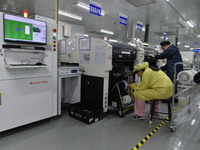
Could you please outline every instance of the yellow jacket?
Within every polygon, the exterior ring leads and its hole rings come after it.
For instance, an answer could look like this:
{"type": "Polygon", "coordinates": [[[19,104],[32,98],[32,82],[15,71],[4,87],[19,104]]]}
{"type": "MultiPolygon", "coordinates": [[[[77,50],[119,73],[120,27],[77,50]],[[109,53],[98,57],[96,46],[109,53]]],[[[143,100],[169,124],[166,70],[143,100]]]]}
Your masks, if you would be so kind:
{"type": "Polygon", "coordinates": [[[173,94],[173,84],[170,79],[164,72],[160,70],[158,71],[154,71],[148,67],[146,67],[146,68],[142,75],[142,80],[139,84],[133,83],[132,85],[132,89],[135,89],[134,96],[144,101],[149,100],[162,99],[166,99],[170,98],[173,94]]]}

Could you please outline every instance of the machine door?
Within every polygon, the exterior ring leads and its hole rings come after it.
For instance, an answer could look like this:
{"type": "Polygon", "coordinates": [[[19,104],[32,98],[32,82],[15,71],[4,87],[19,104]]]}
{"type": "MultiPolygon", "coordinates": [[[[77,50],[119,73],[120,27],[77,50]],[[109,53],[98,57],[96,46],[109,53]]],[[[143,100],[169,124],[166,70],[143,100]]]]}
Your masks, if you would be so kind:
{"type": "Polygon", "coordinates": [[[103,89],[104,79],[100,77],[96,77],[92,76],[82,75],[81,88],[81,102],[87,107],[96,109],[103,108],[103,89]]]}
{"type": "Polygon", "coordinates": [[[0,116],[1,120],[0,127],[0,132],[30,123],[44,119],[53,116],[53,110],[52,89],[52,80],[49,76],[45,78],[36,78],[28,79],[14,80],[10,80],[0,81],[0,97],[1,95],[0,116]]]}

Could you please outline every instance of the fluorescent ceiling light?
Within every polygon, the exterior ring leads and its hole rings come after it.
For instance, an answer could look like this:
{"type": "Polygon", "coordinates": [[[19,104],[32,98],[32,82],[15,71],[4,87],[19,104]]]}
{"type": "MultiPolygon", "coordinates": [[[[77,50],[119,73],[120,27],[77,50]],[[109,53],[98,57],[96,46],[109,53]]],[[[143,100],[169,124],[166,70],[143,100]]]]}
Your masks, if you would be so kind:
{"type": "Polygon", "coordinates": [[[184,47],[189,48],[190,46],[189,45],[185,45],[184,47]]]}
{"type": "Polygon", "coordinates": [[[88,10],[90,10],[89,6],[83,3],[79,2],[78,1],[77,6],[78,6],[88,10]]]}
{"type": "Polygon", "coordinates": [[[110,42],[118,42],[118,41],[113,39],[109,39],[110,42]]]}
{"type": "Polygon", "coordinates": [[[85,37],[89,37],[89,35],[88,34],[84,34],[85,37]]]}
{"type": "Polygon", "coordinates": [[[194,28],[194,26],[190,21],[186,21],[191,28],[194,28]]]}
{"type": "Polygon", "coordinates": [[[100,30],[102,31],[100,32],[109,34],[113,35],[114,33],[114,32],[102,29],[100,30]]]}
{"type": "Polygon", "coordinates": [[[82,17],[69,13],[59,10],[58,12],[61,16],[62,15],[75,19],[80,20],[82,20],[82,17]]]}
{"type": "MultiPolygon", "coordinates": [[[[78,6],[83,8],[87,10],[91,10],[90,9],[89,5],[85,4],[81,2],[78,2],[77,5],[78,6]]],[[[103,15],[104,17],[105,13],[105,12],[101,10],[101,15],[103,15]]]]}

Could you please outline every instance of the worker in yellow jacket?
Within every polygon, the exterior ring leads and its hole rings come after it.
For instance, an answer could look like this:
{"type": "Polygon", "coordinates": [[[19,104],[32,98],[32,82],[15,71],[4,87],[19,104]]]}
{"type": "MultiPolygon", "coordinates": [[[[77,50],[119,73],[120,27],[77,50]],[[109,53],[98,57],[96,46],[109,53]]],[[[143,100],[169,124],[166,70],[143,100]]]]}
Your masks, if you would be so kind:
{"type": "MultiPolygon", "coordinates": [[[[150,100],[161,100],[169,99],[173,94],[173,84],[169,77],[162,71],[157,68],[151,67],[149,69],[149,63],[147,62],[144,63],[135,65],[134,67],[134,71],[140,78],[141,76],[141,82],[138,84],[134,83],[132,84],[128,84],[128,87],[133,89],[135,90],[134,94],[135,100],[135,107],[134,112],[135,116],[133,116],[133,119],[137,120],[140,119],[145,119],[145,101],[150,100]]],[[[159,111],[159,101],[157,101],[156,105],[155,106],[155,113],[159,111]]],[[[152,105],[152,101],[150,101],[151,106],[152,105]]]]}

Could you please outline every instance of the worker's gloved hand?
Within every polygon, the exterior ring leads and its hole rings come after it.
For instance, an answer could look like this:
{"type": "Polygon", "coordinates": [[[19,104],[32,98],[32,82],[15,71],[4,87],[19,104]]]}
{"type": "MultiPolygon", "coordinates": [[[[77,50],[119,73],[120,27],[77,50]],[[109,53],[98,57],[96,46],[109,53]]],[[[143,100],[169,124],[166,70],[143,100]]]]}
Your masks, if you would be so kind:
{"type": "Polygon", "coordinates": [[[128,84],[128,86],[126,87],[131,88],[132,86],[132,84],[128,84]]]}
{"type": "Polygon", "coordinates": [[[149,55],[149,56],[154,58],[155,56],[156,55],[150,54],[149,55]]]}

